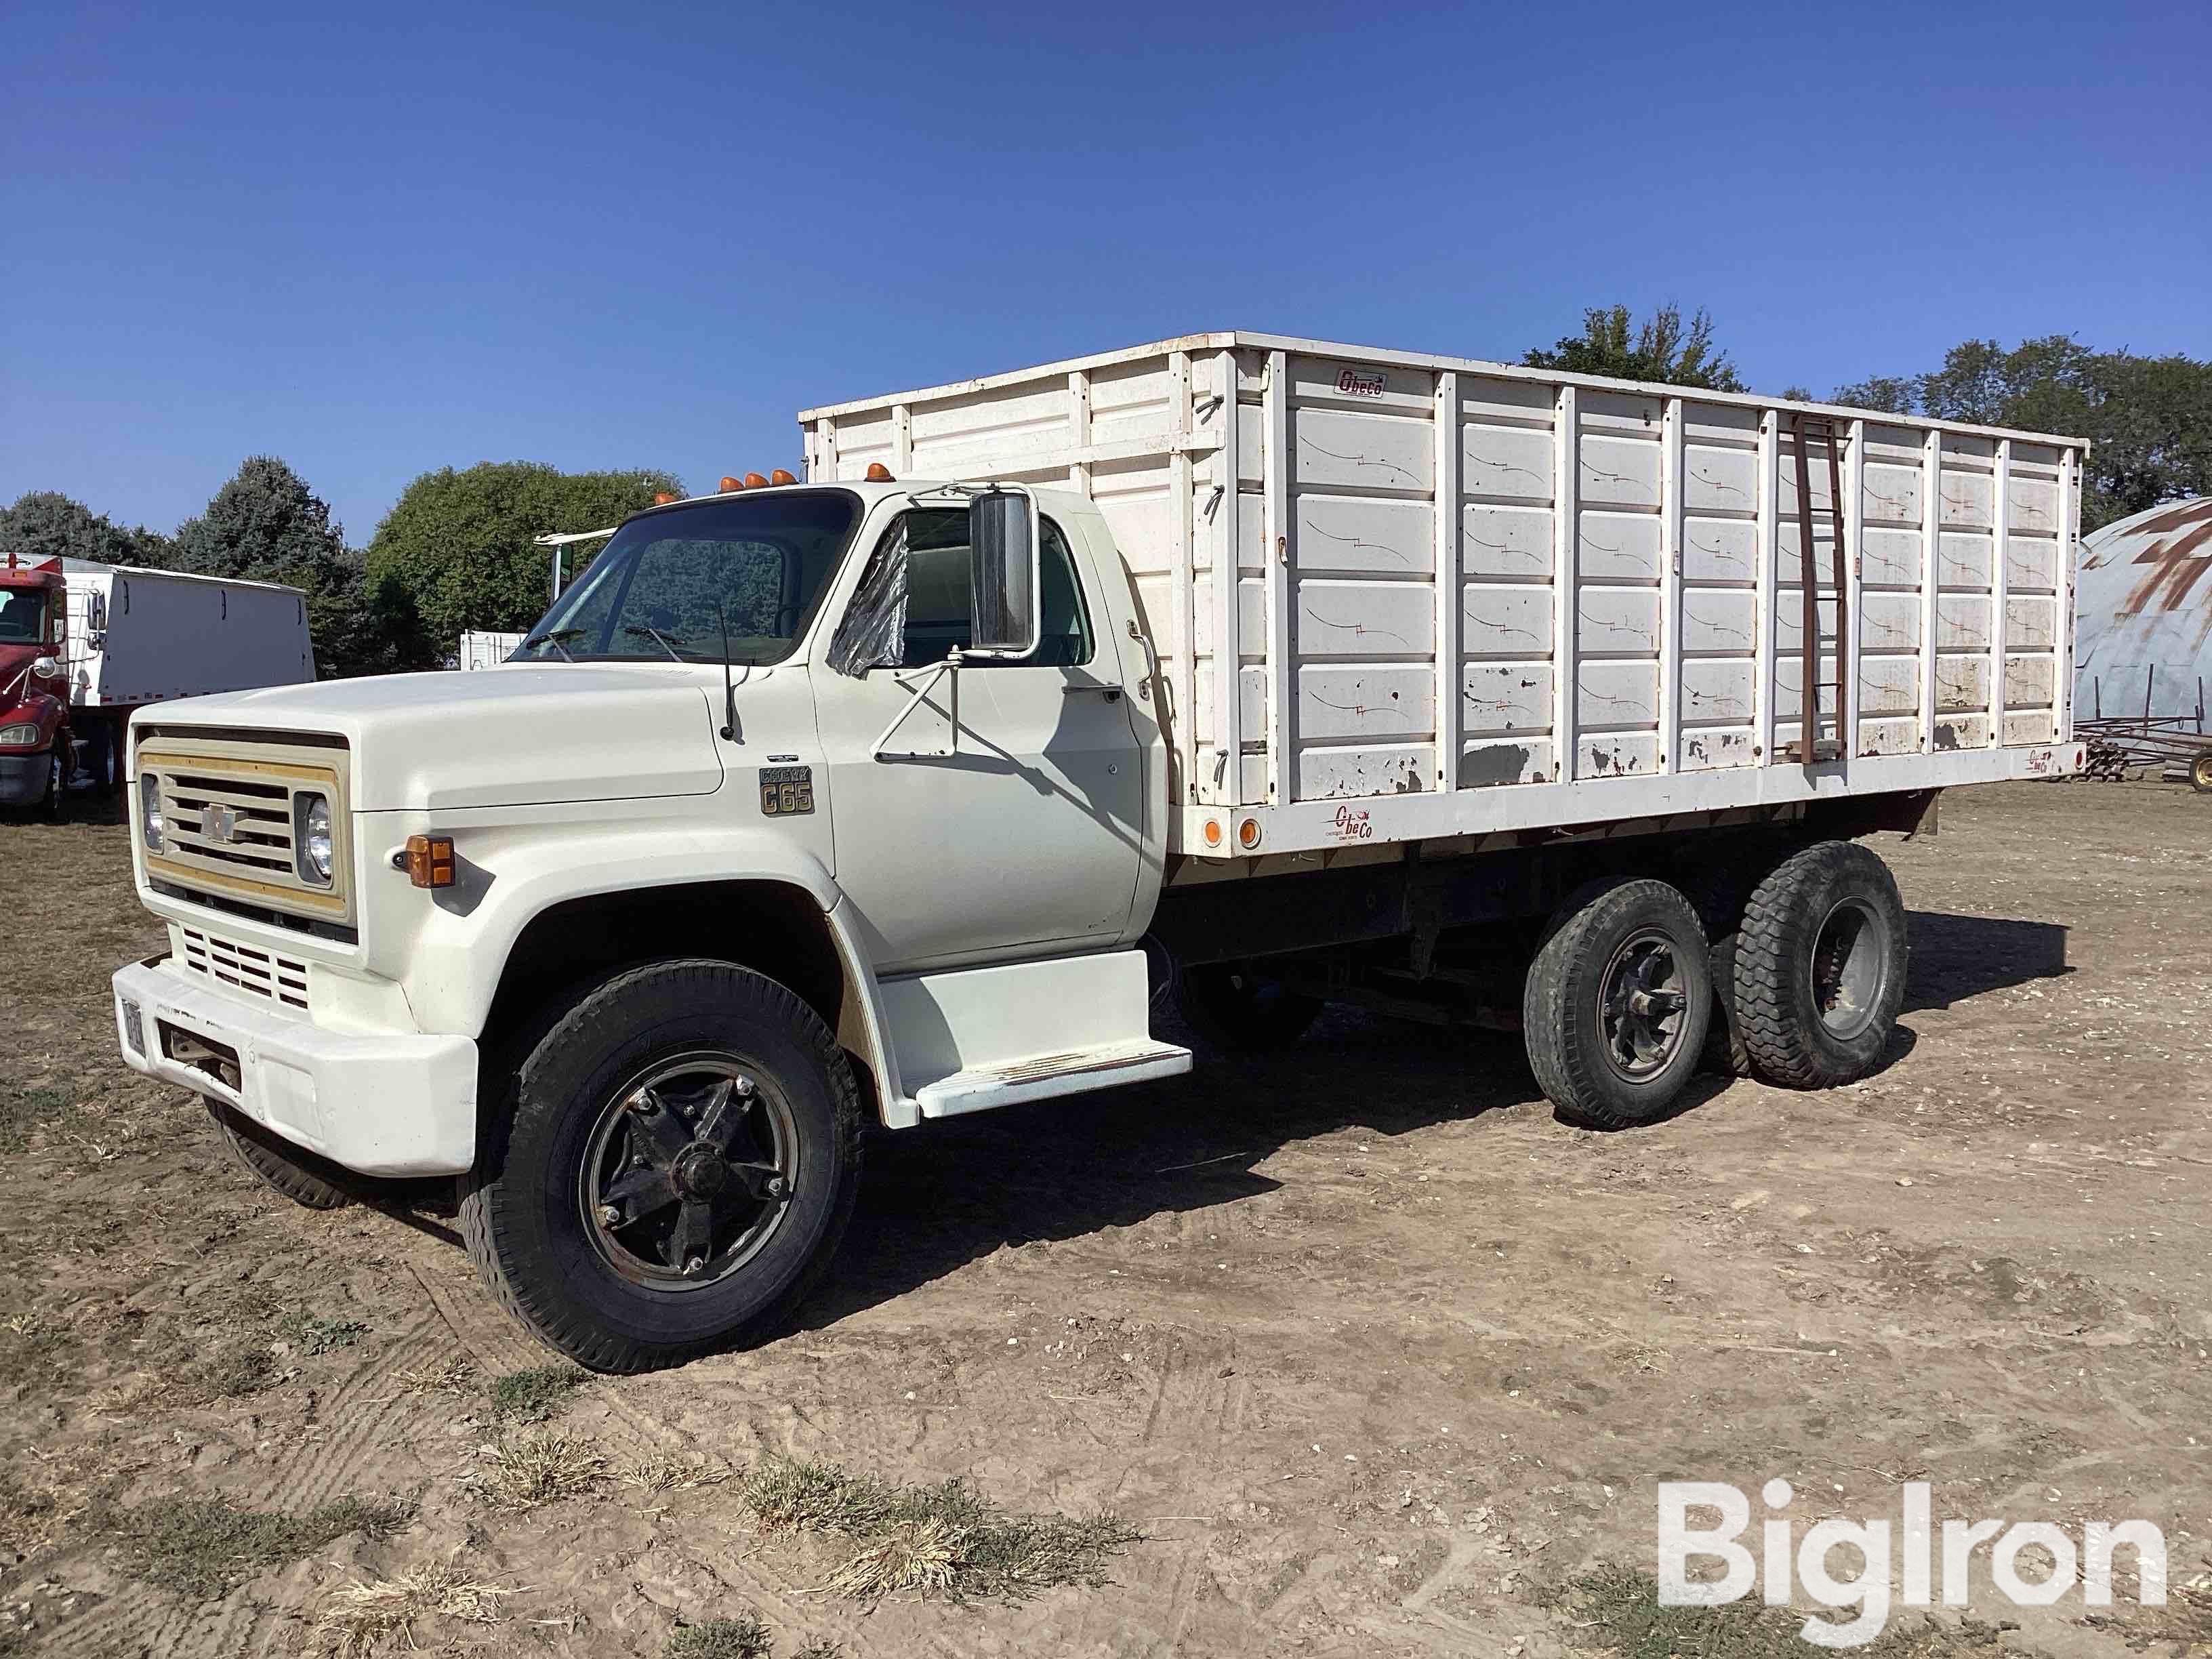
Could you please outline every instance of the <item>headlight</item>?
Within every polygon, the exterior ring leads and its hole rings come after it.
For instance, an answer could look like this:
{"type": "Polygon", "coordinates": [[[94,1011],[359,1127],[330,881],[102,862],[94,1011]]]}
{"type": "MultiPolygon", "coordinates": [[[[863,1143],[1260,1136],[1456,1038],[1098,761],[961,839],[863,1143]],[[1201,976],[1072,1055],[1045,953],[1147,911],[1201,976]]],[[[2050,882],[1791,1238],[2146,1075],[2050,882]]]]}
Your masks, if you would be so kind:
{"type": "Polygon", "coordinates": [[[331,808],[328,799],[319,794],[301,794],[295,799],[295,837],[298,872],[302,880],[319,885],[329,885],[332,876],[333,843],[331,808]]]}
{"type": "Polygon", "coordinates": [[[0,747],[30,748],[38,746],[41,740],[40,728],[36,723],[19,723],[0,727],[0,747]]]}
{"type": "Polygon", "coordinates": [[[163,850],[164,842],[159,777],[153,773],[142,773],[138,784],[139,817],[142,838],[147,849],[156,854],[163,850]]]}

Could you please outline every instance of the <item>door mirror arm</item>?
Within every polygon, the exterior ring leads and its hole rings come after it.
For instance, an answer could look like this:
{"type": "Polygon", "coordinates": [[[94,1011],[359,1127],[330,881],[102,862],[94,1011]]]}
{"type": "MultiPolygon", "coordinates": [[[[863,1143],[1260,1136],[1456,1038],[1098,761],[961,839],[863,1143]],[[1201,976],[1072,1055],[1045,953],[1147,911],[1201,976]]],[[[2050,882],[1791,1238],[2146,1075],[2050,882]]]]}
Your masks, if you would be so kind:
{"type": "Polygon", "coordinates": [[[959,744],[958,684],[963,650],[955,644],[943,660],[908,672],[892,672],[893,681],[909,691],[909,699],[872,744],[872,759],[883,760],[890,752],[890,738],[933,691],[940,679],[948,680],[951,748],[938,754],[957,755],[959,744]]]}

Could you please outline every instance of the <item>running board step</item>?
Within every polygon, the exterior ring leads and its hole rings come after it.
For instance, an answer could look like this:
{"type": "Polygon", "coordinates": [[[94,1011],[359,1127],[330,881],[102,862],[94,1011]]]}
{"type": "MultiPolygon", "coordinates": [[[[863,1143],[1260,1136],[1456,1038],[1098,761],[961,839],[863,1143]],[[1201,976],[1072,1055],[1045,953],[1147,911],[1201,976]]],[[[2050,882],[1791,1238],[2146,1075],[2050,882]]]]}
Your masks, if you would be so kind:
{"type": "Polygon", "coordinates": [[[1060,1053],[953,1073],[919,1090],[916,1098],[922,1117],[936,1118],[1185,1073],[1192,1068],[1190,1050],[1147,1039],[1060,1053]]]}

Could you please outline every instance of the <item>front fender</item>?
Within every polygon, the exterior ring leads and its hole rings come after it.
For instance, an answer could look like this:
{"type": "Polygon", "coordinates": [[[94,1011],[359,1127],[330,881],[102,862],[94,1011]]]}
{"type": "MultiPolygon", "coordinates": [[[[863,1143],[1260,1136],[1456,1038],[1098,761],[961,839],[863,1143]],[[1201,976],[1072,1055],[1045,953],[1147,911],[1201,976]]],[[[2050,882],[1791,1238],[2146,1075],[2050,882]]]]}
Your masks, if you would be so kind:
{"type": "Polygon", "coordinates": [[[4,752],[14,754],[42,751],[51,747],[66,718],[66,704],[50,695],[33,690],[0,712],[0,726],[30,722],[39,726],[39,740],[33,750],[11,748],[4,752]]]}
{"type": "Polygon", "coordinates": [[[410,889],[412,898],[431,900],[407,953],[404,992],[420,1030],[480,1037],[516,943],[532,921],[554,907],[574,900],[709,882],[764,882],[802,890],[821,913],[839,959],[847,996],[836,1036],[872,1073],[887,1112],[903,1095],[864,931],[825,865],[808,849],[773,835],[740,829],[688,827],[674,836],[666,824],[635,828],[610,824],[587,830],[567,825],[553,838],[496,836],[456,837],[461,878],[454,888],[429,894],[410,889]]]}
{"type": "Polygon", "coordinates": [[[841,896],[828,868],[810,852],[778,837],[744,830],[686,825],[677,835],[663,823],[640,827],[563,825],[557,835],[540,837],[503,832],[455,837],[460,872],[456,886],[428,894],[409,889],[411,896],[430,902],[406,955],[403,986],[421,1030],[479,1036],[508,958],[527,924],[550,908],[572,900],[702,882],[767,881],[799,888],[827,915],[841,896]]]}

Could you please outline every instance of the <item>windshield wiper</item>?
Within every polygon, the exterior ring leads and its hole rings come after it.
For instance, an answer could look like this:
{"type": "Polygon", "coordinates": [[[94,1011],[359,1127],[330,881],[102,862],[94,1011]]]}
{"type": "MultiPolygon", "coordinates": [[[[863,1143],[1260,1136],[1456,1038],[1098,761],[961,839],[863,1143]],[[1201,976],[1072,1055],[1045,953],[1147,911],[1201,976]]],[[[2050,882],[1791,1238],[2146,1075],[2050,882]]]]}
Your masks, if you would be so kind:
{"type": "Polygon", "coordinates": [[[678,665],[687,665],[687,660],[660,631],[648,625],[627,625],[623,630],[625,635],[634,637],[650,637],[662,647],[678,665]]]}
{"type": "Polygon", "coordinates": [[[579,626],[556,629],[526,636],[521,645],[526,649],[550,643],[558,651],[564,660],[572,663],[575,660],[562,642],[566,640],[580,636],[586,630],[579,626]]]}

